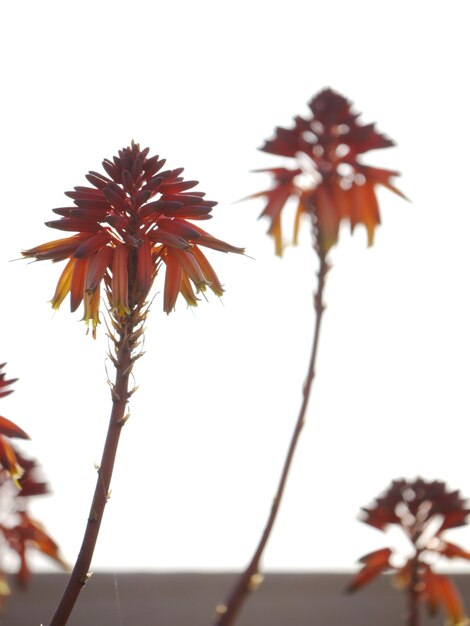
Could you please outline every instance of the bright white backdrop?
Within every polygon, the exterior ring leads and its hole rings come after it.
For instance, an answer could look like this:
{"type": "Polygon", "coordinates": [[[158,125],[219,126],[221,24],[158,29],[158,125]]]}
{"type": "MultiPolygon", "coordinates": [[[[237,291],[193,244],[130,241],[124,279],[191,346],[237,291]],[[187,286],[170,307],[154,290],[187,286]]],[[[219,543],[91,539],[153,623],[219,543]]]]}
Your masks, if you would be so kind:
{"type": "MultiPolygon", "coordinates": [[[[327,304],[312,403],[282,510],[264,561],[268,569],[350,569],[357,557],[389,540],[356,520],[357,511],[398,476],[440,478],[470,497],[469,444],[469,352],[470,348],[468,150],[470,144],[466,2],[415,2],[233,2],[51,2],[6,4],[1,10],[2,96],[2,218],[0,256],[2,289],[0,359],[8,361],[8,374],[20,377],[13,395],[2,401],[1,411],[33,435],[27,451],[41,460],[55,494],[34,504],[34,512],[60,542],[66,557],[73,561],[81,540],[109,413],[104,329],[95,342],[85,336],[79,315],[62,310],[54,316],[48,306],[60,269],[48,264],[8,263],[19,251],[57,236],[42,223],[52,217],[51,208],[64,205],[63,192],[85,182],[84,175],[134,139],[167,159],[169,167],[183,166],[210,198],[218,200],[210,232],[246,249],[253,259],[213,254],[211,258],[227,290],[222,304],[214,298],[190,312],[181,301],[174,316],[163,315],[161,294],[156,295],[145,341],[146,354],[134,371],[139,390],[132,400],[132,416],[125,430],[93,568],[191,570],[241,568],[247,561],[264,524],[301,397],[313,324],[311,300],[315,267],[306,225],[301,246],[276,259],[262,223],[257,221],[261,202],[233,203],[268,183],[248,170],[271,165],[276,160],[255,150],[277,125],[288,125],[315,92],[329,85],[353,100],[364,118],[397,141],[399,147],[368,156],[368,161],[404,172],[398,184],[413,201],[410,205],[385,191],[380,196],[383,220],[372,249],[366,249],[365,232],[343,233],[327,283],[327,304]]],[[[465,528],[452,536],[469,547],[470,532],[465,528]]]]}

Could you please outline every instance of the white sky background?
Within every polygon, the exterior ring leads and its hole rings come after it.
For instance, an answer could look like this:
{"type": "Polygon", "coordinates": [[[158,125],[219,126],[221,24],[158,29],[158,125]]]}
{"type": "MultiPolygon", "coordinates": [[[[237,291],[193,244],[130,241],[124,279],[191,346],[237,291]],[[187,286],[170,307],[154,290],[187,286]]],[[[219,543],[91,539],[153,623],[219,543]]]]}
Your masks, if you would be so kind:
{"type": "MultiPolygon", "coordinates": [[[[64,309],[53,315],[49,305],[61,268],[50,264],[8,263],[20,250],[61,236],[42,224],[53,217],[52,208],[69,204],[62,192],[86,183],[84,176],[134,139],[167,159],[169,168],[184,166],[187,179],[197,179],[209,198],[220,201],[208,229],[215,235],[246,248],[252,259],[213,253],[210,257],[227,289],[222,304],[212,297],[191,312],[182,300],[169,318],[162,311],[162,277],[148,323],[144,357],[134,369],[139,389],[131,401],[132,417],[124,429],[109,503],[93,563],[93,569],[239,569],[247,562],[265,523],[299,405],[313,329],[312,293],[316,264],[307,223],[299,246],[277,259],[259,216],[262,201],[233,204],[237,199],[266,187],[269,180],[248,171],[282,162],[256,150],[278,125],[289,126],[294,115],[307,113],[306,104],[313,94],[328,85],[352,99],[364,122],[377,121],[379,130],[393,138],[399,147],[367,154],[364,161],[402,171],[398,185],[414,202],[409,205],[385,190],[380,192],[383,222],[373,248],[367,249],[364,231],[343,232],[327,282],[327,303],[312,399],[284,503],[263,563],[267,569],[351,569],[359,555],[387,544],[391,539],[357,521],[358,511],[398,477],[440,478],[470,497],[469,440],[470,269],[468,175],[469,119],[467,6],[465,2],[245,2],[115,2],[13,2],[1,8],[2,100],[2,183],[0,361],[8,361],[8,374],[20,378],[14,394],[1,402],[1,411],[34,437],[23,449],[41,461],[55,495],[34,501],[33,512],[59,541],[66,557],[73,562],[81,541],[110,410],[109,390],[106,384],[105,329],[101,326],[97,342],[87,337],[79,314],[64,309]]],[[[470,547],[470,528],[450,533],[452,539],[470,547]]]]}

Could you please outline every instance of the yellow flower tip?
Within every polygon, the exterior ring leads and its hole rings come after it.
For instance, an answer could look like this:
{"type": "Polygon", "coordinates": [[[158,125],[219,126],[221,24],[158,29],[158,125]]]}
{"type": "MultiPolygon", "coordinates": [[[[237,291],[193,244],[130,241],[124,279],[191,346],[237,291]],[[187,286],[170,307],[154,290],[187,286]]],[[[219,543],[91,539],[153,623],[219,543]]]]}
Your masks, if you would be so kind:
{"type": "Polygon", "coordinates": [[[22,491],[22,487],[20,481],[24,473],[24,471],[22,467],[18,465],[16,461],[6,470],[12,482],[18,491],[22,491]]]}
{"type": "Polygon", "coordinates": [[[4,597],[10,595],[11,593],[10,587],[6,578],[3,574],[0,577],[0,596],[4,597]]]}

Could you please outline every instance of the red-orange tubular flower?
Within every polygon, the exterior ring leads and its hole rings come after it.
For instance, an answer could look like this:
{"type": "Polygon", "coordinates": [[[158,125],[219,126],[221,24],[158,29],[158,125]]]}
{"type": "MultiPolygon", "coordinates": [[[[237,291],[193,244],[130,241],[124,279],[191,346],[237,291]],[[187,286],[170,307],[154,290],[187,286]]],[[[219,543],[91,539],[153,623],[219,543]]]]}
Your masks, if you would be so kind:
{"type": "Polygon", "coordinates": [[[462,601],[455,585],[448,576],[434,572],[432,566],[438,556],[450,559],[458,558],[470,560],[470,553],[459,546],[444,539],[442,533],[449,529],[466,525],[470,509],[458,490],[452,491],[448,490],[445,483],[437,480],[428,482],[419,477],[413,481],[403,479],[395,480],[386,492],[375,500],[371,507],[362,509],[361,521],[384,532],[389,526],[398,526],[405,533],[413,547],[413,553],[403,564],[397,565],[393,563],[393,551],[389,548],[383,548],[363,556],[360,560],[362,568],[349,584],[348,591],[355,591],[384,571],[394,571],[396,584],[409,592],[412,606],[418,603],[426,603],[431,615],[441,608],[446,612],[449,626],[463,626],[469,623],[462,601]]]}
{"type": "Polygon", "coordinates": [[[105,159],[102,164],[107,176],[91,170],[86,177],[93,187],[79,186],[66,193],[76,206],[53,209],[60,218],[46,223],[50,228],[77,233],[24,251],[22,255],[40,260],[49,259],[55,262],[68,260],[60,278],[51,303],[56,310],[70,292],[71,311],[75,311],[83,300],[85,322],[92,325],[94,335],[99,321],[100,286],[104,281],[112,313],[120,319],[137,307],[141,307],[162,264],[166,266],[163,308],[169,314],[173,309],[180,292],[189,306],[196,306],[198,301],[197,294],[208,287],[219,297],[223,292],[222,284],[200,247],[210,248],[224,252],[244,253],[242,249],[215,238],[200,227],[187,221],[201,221],[210,219],[212,209],[217,203],[206,199],[203,192],[193,190],[198,183],[193,180],[185,181],[182,176],[183,168],[164,170],[165,160],[156,156],[148,157],[149,148],[142,149],[133,141],[131,146],[123,149],[111,160],[105,159]]]}
{"type": "Polygon", "coordinates": [[[313,219],[315,242],[324,254],[337,243],[340,223],[346,220],[353,230],[357,224],[363,224],[367,231],[369,246],[373,243],[375,227],[381,222],[375,188],[381,185],[404,197],[391,183],[392,177],[400,175],[396,171],[368,166],[361,162],[360,157],[364,152],[393,146],[394,142],[376,130],[374,124],[364,125],[358,121],[359,114],[352,111],[350,101],[329,88],[317,94],[308,104],[312,115],[308,117],[295,116],[293,128],[276,127],[274,139],[267,140],[260,149],[265,152],[294,160],[294,166],[269,168],[258,171],[271,173],[274,185],[269,189],[255,194],[250,198],[264,196],[268,201],[260,217],[266,216],[270,221],[268,233],[275,239],[276,254],[281,255],[284,247],[281,224],[282,211],[289,199],[294,199],[297,205],[293,241],[297,242],[300,219],[305,213],[313,219]]]}

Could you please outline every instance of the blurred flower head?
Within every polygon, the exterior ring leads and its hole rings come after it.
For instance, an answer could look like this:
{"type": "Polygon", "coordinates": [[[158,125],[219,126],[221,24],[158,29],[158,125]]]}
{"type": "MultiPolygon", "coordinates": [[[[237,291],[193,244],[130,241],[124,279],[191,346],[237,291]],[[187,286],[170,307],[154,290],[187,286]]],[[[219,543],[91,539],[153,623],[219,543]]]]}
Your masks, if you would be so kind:
{"type": "Polygon", "coordinates": [[[324,89],[308,103],[311,113],[308,117],[295,116],[293,128],[276,128],[274,138],[265,142],[261,150],[290,160],[289,167],[275,167],[257,171],[270,173],[274,182],[270,189],[254,194],[250,197],[266,197],[267,203],[260,217],[266,216],[270,221],[268,233],[274,238],[276,253],[281,255],[284,245],[281,225],[282,211],[289,199],[294,199],[297,205],[293,239],[296,244],[301,217],[306,214],[312,218],[316,246],[325,253],[338,241],[339,226],[342,221],[349,222],[352,230],[359,224],[363,224],[367,231],[369,246],[373,243],[375,227],[381,222],[375,187],[382,185],[404,197],[389,181],[399,172],[364,165],[359,156],[371,150],[386,148],[394,145],[393,141],[377,131],[374,124],[364,125],[358,121],[359,114],[352,111],[350,101],[331,89],[324,89]]]}
{"type": "Polygon", "coordinates": [[[38,260],[67,261],[52,299],[52,305],[56,310],[70,292],[71,311],[75,311],[83,300],[85,322],[92,325],[93,335],[99,322],[100,286],[104,284],[113,316],[121,318],[143,305],[155,278],[162,266],[166,267],[163,308],[168,313],[173,311],[179,292],[191,307],[198,303],[197,293],[205,291],[207,287],[220,297],[224,289],[201,247],[210,248],[220,251],[242,253],[243,249],[231,245],[213,237],[199,226],[187,221],[201,221],[210,219],[212,208],[218,203],[205,199],[205,193],[192,190],[198,183],[193,180],[185,181],[181,175],[184,168],[164,170],[165,160],[156,156],[148,157],[149,149],[141,150],[138,144],[132,142],[131,146],[123,149],[111,160],[104,159],[103,166],[107,176],[91,170],[86,177],[92,187],[79,186],[66,193],[75,206],[53,209],[60,218],[46,223],[49,227],[76,234],[23,251],[23,255],[38,260]]]}
{"type": "MultiPolygon", "coordinates": [[[[23,587],[28,581],[31,574],[28,561],[28,556],[31,549],[41,552],[51,558],[65,568],[68,568],[61,556],[58,545],[48,534],[39,522],[30,517],[27,509],[30,497],[49,493],[48,484],[42,480],[39,464],[33,459],[27,457],[10,443],[10,438],[30,439],[28,435],[14,423],[0,415],[0,584],[0,609],[4,599],[11,591],[2,565],[6,551],[13,551],[18,558],[18,569],[16,573],[16,580],[23,587]]],[[[18,379],[7,379],[4,370],[5,364],[0,364],[0,398],[12,393],[11,385],[18,379]]]]}
{"type": "Polygon", "coordinates": [[[409,539],[414,552],[403,565],[394,564],[394,551],[390,548],[382,548],[364,556],[360,560],[362,568],[349,585],[348,590],[354,592],[382,572],[395,570],[395,581],[400,588],[413,589],[419,600],[426,603],[432,615],[442,606],[452,626],[462,626],[469,623],[458,591],[451,579],[447,576],[433,571],[433,566],[437,556],[452,559],[458,558],[470,560],[470,553],[459,546],[444,539],[441,534],[446,530],[467,524],[467,518],[470,513],[470,509],[458,490],[450,491],[444,482],[435,480],[428,482],[419,477],[413,481],[402,479],[394,481],[387,491],[376,499],[372,506],[361,509],[361,521],[383,531],[394,525],[399,527],[409,539]]]}
{"type": "MultiPolygon", "coordinates": [[[[5,417],[0,416],[0,464],[17,487],[21,489],[20,480],[24,471],[19,458],[9,440],[11,438],[29,439],[29,435],[23,430],[5,417]]],[[[12,393],[11,385],[18,379],[7,379],[3,370],[6,364],[0,364],[0,398],[12,393]]]]}

